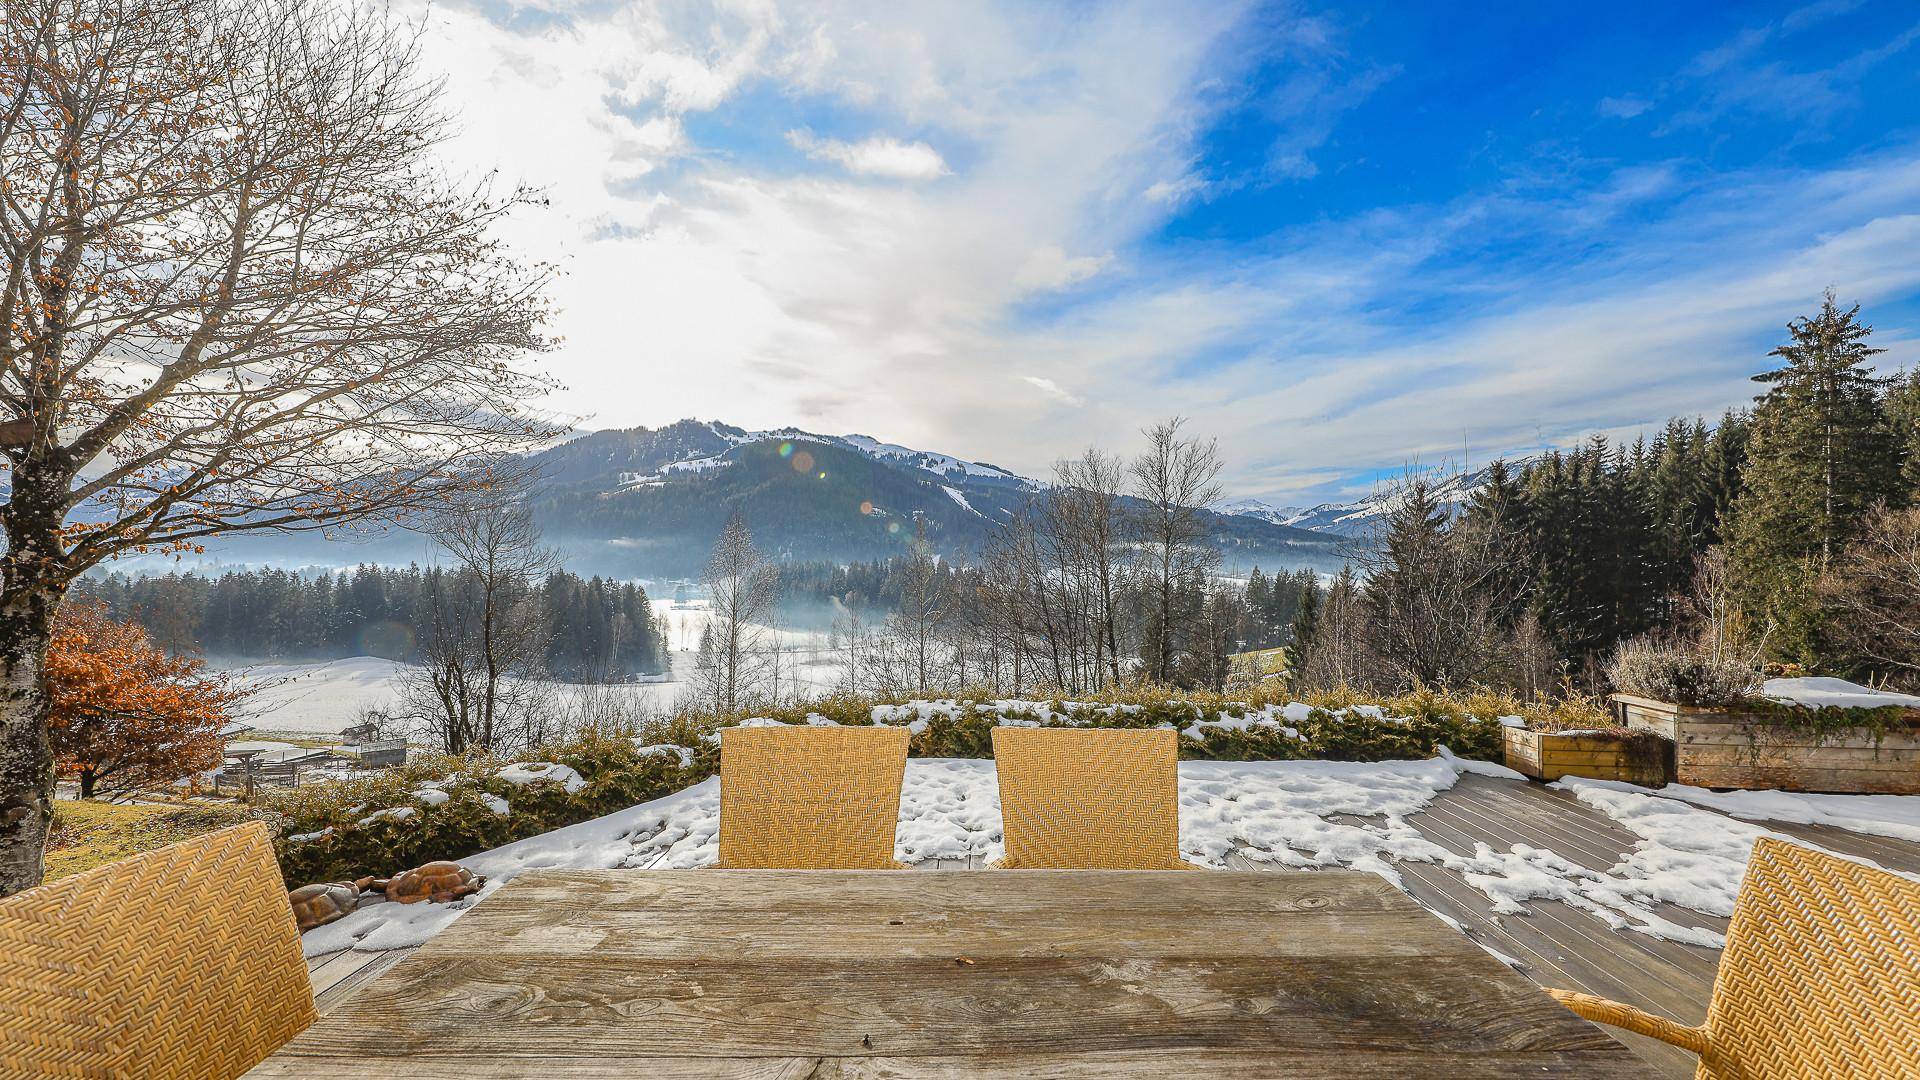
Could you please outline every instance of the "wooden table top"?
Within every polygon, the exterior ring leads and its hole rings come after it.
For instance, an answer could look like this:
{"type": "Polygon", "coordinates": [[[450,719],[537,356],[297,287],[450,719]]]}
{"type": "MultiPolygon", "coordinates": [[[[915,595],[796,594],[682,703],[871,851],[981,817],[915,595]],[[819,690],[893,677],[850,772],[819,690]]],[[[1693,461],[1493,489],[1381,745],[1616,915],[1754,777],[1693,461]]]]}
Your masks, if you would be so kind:
{"type": "Polygon", "coordinates": [[[390,1076],[421,1080],[490,1077],[1159,1077],[1163,1076],[1628,1077],[1647,1071],[1624,1047],[1550,998],[1375,875],[1354,872],[874,871],[608,871],[531,871],[506,886],[251,1072],[251,1077],[390,1076]]]}

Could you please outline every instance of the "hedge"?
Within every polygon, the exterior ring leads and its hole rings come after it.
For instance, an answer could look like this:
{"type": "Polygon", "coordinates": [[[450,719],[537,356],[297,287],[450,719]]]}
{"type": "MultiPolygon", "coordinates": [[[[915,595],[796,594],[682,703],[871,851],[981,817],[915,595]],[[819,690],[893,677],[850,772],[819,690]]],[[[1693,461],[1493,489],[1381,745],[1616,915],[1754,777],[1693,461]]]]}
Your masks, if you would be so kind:
{"type": "Polygon", "coordinates": [[[428,861],[460,858],[664,796],[715,775],[719,765],[717,729],[731,722],[873,724],[876,718],[909,726],[911,757],[990,758],[992,730],[1002,723],[1105,728],[1180,728],[1180,755],[1187,760],[1377,760],[1431,758],[1443,744],[1462,757],[1498,760],[1503,742],[1497,716],[1523,708],[1509,699],[1422,692],[1365,704],[1337,694],[1301,704],[1150,692],[1110,696],[1097,701],[1007,701],[978,696],[935,700],[867,699],[843,696],[745,717],[686,719],[637,735],[593,733],[521,759],[564,765],[580,778],[569,784],[546,778],[518,785],[500,776],[504,759],[433,757],[372,778],[317,784],[269,796],[268,807],[282,820],[276,851],[288,885],[393,874],[428,861]]]}

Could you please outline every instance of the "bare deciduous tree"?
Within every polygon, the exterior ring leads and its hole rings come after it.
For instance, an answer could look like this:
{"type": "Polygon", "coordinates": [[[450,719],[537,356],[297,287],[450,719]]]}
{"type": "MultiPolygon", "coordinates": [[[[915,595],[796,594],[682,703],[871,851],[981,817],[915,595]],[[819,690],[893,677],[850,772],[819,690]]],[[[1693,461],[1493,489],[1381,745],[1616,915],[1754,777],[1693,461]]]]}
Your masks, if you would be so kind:
{"type": "Polygon", "coordinates": [[[1511,534],[1498,528],[1453,526],[1424,478],[1411,478],[1395,490],[1378,545],[1364,549],[1358,559],[1366,573],[1364,600],[1368,654],[1382,689],[1398,690],[1420,685],[1466,686],[1489,681],[1502,671],[1509,658],[1512,636],[1502,617],[1513,607],[1508,569],[1518,557],[1511,534]]]}
{"type": "Polygon", "coordinates": [[[1140,505],[1135,533],[1140,552],[1142,585],[1149,599],[1141,651],[1147,678],[1161,682],[1168,680],[1175,664],[1178,625],[1176,608],[1181,580],[1210,571],[1219,561],[1219,553],[1205,544],[1204,508],[1221,497],[1217,480],[1223,466],[1214,440],[1180,437],[1184,419],[1176,417],[1144,431],[1149,447],[1131,464],[1132,493],[1140,505]]]}
{"type": "Polygon", "coordinates": [[[766,678],[767,650],[774,634],[769,627],[776,598],[777,576],[773,567],[753,545],[752,535],[738,515],[730,519],[717,541],[706,572],[711,618],[703,632],[697,671],[697,684],[704,704],[718,713],[731,713],[758,700],[766,678]]]}
{"type": "Polygon", "coordinates": [[[426,530],[453,564],[429,585],[429,624],[423,628],[422,664],[402,682],[401,699],[406,712],[450,753],[525,749],[544,741],[553,712],[550,689],[542,680],[548,631],[535,589],[541,577],[557,567],[557,556],[544,546],[527,504],[505,492],[502,497],[472,500],[462,508],[437,517],[426,530]]]}
{"type": "Polygon", "coordinates": [[[1830,623],[1838,643],[1846,650],[1880,668],[1899,673],[1899,681],[1907,685],[1920,685],[1920,507],[1895,511],[1881,508],[1871,514],[1860,537],[1844,547],[1820,582],[1820,595],[1836,616],[1830,623]]]}
{"type": "Polygon", "coordinates": [[[909,561],[902,576],[900,601],[888,621],[888,631],[901,661],[901,679],[912,691],[922,694],[943,683],[948,665],[943,631],[950,616],[948,581],[942,574],[938,563],[928,554],[918,551],[909,561]]]}
{"type": "Polygon", "coordinates": [[[118,553],[186,548],[228,531],[317,529],[400,514],[487,481],[486,464],[547,434],[524,416],[524,401],[541,386],[514,363],[542,343],[544,269],[525,267],[490,239],[494,223],[529,199],[445,179],[433,155],[446,130],[436,83],[420,76],[415,36],[379,15],[301,0],[4,0],[0,52],[0,400],[27,437],[4,451],[11,495],[0,516],[8,544],[0,570],[0,895],[37,883],[53,791],[42,668],[53,616],[72,579],[118,553]]]}
{"type": "Polygon", "coordinates": [[[1055,486],[1048,501],[1048,516],[1063,571],[1076,585],[1075,592],[1085,597],[1088,609],[1083,619],[1091,628],[1094,673],[1091,690],[1122,681],[1120,595],[1126,583],[1127,560],[1121,499],[1127,472],[1120,459],[1090,446],[1079,458],[1059,461],[1055,468],[1055,486]]]}

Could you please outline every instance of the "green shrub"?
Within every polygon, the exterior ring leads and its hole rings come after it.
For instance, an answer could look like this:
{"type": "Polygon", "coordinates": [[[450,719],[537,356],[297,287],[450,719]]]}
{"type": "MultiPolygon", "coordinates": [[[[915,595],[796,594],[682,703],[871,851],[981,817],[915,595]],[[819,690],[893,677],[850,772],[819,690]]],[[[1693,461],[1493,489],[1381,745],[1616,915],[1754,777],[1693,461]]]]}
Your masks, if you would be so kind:
{"type": "Polygon", "coordinates": [[[275,848],[288,885],[371,876],[385,877],[429,861],[458,858],[659,798],[713,775],[718,766],[718,749],[702,743],[686,766],[676,754],[641,754],[631,741],[591,735],[533,756],[532,760],[559,762],[578,772],[586,784],[571,792],[554,780],[517,785],[496,775],[503,762],[492,758],[440,759],[439,766],[410,767],[370,778],[309,786],[270,796],[267,805],[286,822],[275,848]],[[449,797],[435,806],[417,793],[431,782],[449,797]],[[379,811],[403,807],[413,810],[411,816],[377,817],[379,811]],[[506,801],[508,813],[497,813],[485,796],[506,801]]]}

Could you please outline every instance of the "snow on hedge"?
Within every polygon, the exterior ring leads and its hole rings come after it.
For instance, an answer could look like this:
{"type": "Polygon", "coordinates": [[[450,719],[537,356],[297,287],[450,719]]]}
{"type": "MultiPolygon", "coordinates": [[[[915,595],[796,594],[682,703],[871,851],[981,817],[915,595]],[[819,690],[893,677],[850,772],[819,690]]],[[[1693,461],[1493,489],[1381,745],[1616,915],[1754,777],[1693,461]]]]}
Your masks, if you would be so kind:
{"type": "Polygon", "coordinates": [[[497,770],[495,775],[506,782],[521,786],[543,781],[559,782],[570,795],[586,787],[586,782],[577,771],[568,766],[556,763],[519,762],[503,766],[497,770]]]}
{"type": "Polygon", "coordinates": [[[1282,721],[1304,722],[1312,712],[1311,708],[1301,703],[1292,703],[1284,707],[1269,705],[1236,717],[1222,710],[1214,720],[1198,720],[1182,729],[1184,736],[1201,741],[1208,730],[1227,730],[1243,732],[1263,729],[1276,732],[1284,737],[1305,742],[1306,738],[1294,727],[1282,721]]]}
{"type": "Polygon", "coordinates": [[[1897,706],[1920,709],[1920,696],[1881,691],[1837,678],[1823,677],[1770,678],[1762,684],[1759,696],[1782,704],[1797,705],[1814,708],[1878,708],[1897,706]]]}
{"type": "Polygon", "coordinates": [[[696,754],[692,748],[670,743],[649,744],[644,742],[643,738],[636,737],[631,740],[635,747],[636,754],[643,757],[661,756],[674,758],[682,769],[690,768],[696,754]]]}

